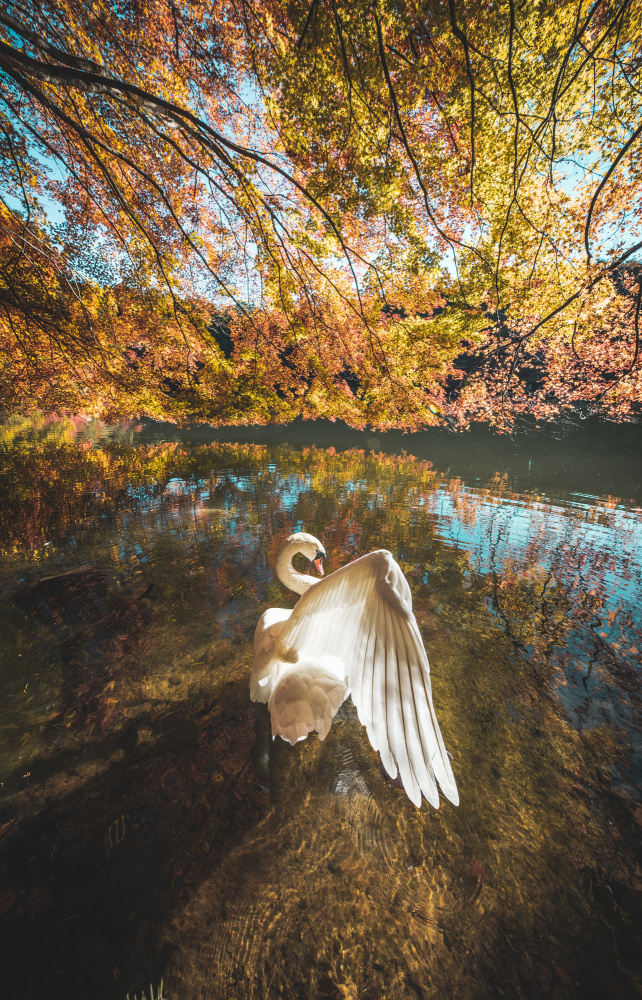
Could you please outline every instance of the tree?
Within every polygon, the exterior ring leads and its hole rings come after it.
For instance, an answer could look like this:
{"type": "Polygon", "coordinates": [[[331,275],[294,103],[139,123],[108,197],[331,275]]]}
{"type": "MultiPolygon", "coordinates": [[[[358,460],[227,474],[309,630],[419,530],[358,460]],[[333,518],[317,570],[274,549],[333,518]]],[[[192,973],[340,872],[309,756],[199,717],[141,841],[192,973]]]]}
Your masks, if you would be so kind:
{"type": "MultiPolygon", "coordinates": [[[[641,39],[639,6],[630,0],[525,5],[468,3],[297,2],[145,3],[118,8],[53,1],[2,13],[0,134],[7,191],[22,204],[21,226],[44,228],[44,197],[53,195],[65,206],[64,249],[70,260],[100,283],[165,290],[184,343],[180,378],[189,385],[195,339],[209,358],[213,344],[178,306],[195,297],[232,305],[230,370],[240,374],[247,419],[330,413],[358,424],[417,426],[446,419],[461,424],[479,417],[507,425],[521,412],[547,417],[577,407],[624,417],[639,403],[639,296],[631,263],[642,246],[640,227],[641,39]],[[43,161],[60,163],[61,177],[46,174],[43,161]]],[[[230,410],[217,401],[210,413],[225,420],[230,410]]],[[[183,415],[206,413],[189,403],[183,415]]]]}

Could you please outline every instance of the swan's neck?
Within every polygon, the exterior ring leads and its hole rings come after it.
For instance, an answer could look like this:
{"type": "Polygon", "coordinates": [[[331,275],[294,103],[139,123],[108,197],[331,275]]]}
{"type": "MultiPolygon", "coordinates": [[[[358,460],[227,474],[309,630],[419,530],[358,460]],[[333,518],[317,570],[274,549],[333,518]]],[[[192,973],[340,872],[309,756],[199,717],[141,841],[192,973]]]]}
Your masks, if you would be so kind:
{"type": "Polygon", "coordinates": [[[298,544],[287,541],[279,548],[276,556],[275,567],[278,578],[284,585],[301,596],[313,585],[319,582],[315,577],[297,571],[292,564],[293,556],[300,551],[298,544]]]}

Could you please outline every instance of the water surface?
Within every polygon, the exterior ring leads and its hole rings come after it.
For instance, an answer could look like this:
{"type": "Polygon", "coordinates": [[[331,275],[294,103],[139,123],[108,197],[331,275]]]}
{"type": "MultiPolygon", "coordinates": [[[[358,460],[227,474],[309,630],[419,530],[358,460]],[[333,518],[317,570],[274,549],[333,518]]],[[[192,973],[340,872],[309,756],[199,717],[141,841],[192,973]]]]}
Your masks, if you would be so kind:
{"type": "Polygon", "coordinates": [[[110,429],[71,421],[12,420],[0,428],[0,926],[3,944],[3,983],[10,998],[123,998],[159,990],[171,998],[525,998],[627,998],[641,995],[640,670],[642,643],[642,486],[639,429],[600,425],[510,439],[487,434],[372,435],[323,425],[211,432],[152,425],[110,429]],[[341,709],[324,744],[311,738],[293,748],[270,738],[266,707],[249,704],[248,683],[253,627],[265,606],[293,607],[295,600],[273,577],[273,555],[286,534],[303,527],[322,538],[328,552],[327,572],[376,547],[389,547],[406,573],[431,663],[434,702],[460,791],[461,805],[416,810],[402,792],[387,785],[350,701],[341,709]]]}

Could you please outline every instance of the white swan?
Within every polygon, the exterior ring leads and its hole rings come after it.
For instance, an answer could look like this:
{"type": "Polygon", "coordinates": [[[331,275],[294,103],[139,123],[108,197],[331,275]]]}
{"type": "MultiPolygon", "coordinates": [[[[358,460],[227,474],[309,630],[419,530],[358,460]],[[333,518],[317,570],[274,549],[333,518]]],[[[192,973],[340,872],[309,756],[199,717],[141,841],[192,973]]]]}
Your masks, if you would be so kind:
{"type": "Polygon", "coordinates": [[[399,774],[409,798],[420,808],[422,794],[436,809],[440,805],[437,784],[452,803],[459,804],[457,788],[432,704],[428,660],[413,611],[410,587],[398,564],[387,550],[375,550],[320,580],[293,569],[292,557],[301,552],[323,573],[324,546],[310,534],[302,532],[291,535],[276,552],[276,573],[283,584],[302,596],[292,611],[270,607],[261,617],[255,632],[250,688],[252,701],[268,702],[273,732],[293,744],[315,730],[323,740],[341,703],[351,694],[361,722],[366,727],[369,740],[392,780],[399,774]]]}

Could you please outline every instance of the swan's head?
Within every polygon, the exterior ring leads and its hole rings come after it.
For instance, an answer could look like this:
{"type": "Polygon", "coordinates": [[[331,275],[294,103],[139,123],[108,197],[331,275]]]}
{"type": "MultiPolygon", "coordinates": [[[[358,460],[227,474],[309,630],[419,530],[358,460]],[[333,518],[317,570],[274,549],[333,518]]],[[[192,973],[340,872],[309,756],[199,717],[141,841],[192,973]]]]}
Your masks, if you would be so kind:
{"type": "Polygon", "coordinates": [[[294,551],[303,554],[309,561],[315,565],[320,575],[324,574],[323,561],[326,557],[326,552],[322,543],[311,534],[304,532],[298,532],[288,537],[287,542],[296,547],[294,551]]]}

